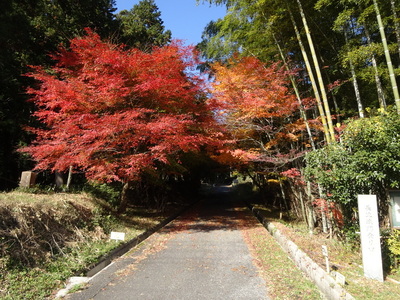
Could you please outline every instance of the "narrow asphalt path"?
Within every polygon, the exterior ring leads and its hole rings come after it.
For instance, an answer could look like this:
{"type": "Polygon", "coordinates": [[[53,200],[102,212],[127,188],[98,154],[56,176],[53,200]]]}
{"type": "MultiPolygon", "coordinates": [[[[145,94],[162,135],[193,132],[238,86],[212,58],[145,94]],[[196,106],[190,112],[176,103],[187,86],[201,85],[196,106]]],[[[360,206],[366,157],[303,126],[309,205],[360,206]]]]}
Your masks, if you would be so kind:
{"type": "Polygon", "coordinates": [[[227,187],[219,187],[212,196],[196,205],[189,211],[149,238],[137,249],[120,258],[89,281],[87,288],[74,294],[67,295],[67,299],[73,300],[92,299],[188,299],[192,300],[201,299],[268,299],[266,283],[259,275],[242,234],[248,223],[244,222],[244,216],[248,218],[250,213],[243,204],[232,200],[227,187]]]}

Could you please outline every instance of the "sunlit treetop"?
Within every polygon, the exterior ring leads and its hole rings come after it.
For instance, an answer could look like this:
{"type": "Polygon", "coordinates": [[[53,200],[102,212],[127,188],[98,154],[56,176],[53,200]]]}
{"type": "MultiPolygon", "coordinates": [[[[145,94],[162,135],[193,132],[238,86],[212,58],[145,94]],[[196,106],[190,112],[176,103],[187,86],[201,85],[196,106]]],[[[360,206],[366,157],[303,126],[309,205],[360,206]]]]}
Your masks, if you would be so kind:
{"type": "Polygon", "coordinates": [[[203,147],[217,144],[219,140],[214,137],[214,123],[205,101],[200,78],[187,76],[187,71],[195,62],[190,47],[184,47],[177,43],[154,49],[149,53],[134,49],[127,51],[122,47],[102,41],[98,35],[89,30],[86,36],[73,39],[68,50],[63,48],[54,57],[58,64],[49,71],[37,66],[30,75],[39,81],[39,87],[28,89],[38,109],[34,114],[44,125],[44,129],[29,129],[38,136],[31,146],[23,148],[22,151],[30,153],[37,162],[36,169],[48,169],[63,171],[72,166],[85,172],[89,178],[106,181],[128,181],[137,179],[144,170],[157,168],[172,161],[179,161],[179,154],[188,151],[196,151],[203,147]]]}

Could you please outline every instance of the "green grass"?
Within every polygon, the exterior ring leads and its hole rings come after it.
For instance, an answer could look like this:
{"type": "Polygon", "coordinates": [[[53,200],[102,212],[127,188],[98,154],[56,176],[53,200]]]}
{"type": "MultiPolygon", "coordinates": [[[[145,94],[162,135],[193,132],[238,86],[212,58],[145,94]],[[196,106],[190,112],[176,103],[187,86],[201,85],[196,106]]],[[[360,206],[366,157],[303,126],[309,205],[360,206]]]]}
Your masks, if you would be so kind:
{"type": "Polygon", "coordinates": [[[65,249],[65,253],[55,258],[52,262],[43,264],[42,266],[33,268],[19,268],[9,269],[2,281],[5,289],[0,294],[2,299],[18,300],[21,299],[43,299],[47,297],[56,290],[63,288],[64,283],[70,276],[85,276],[85,270],[84,266],[88,266],[96,261],[103,255],[107,253],[117,246],[117,242],[97,241],[95,242],[89,242],[83,245],[69,249],[65,249]]]}
{"type": "Polygon", "coordinates": [[[110,241],[109,236],[110,231],[124,232],[126,242],[154,226],[180,208],[182,207],[175,204],[167,207],[163,213],[156,210],[143,207],[130,207],[124,215],[113,214],[106,202],[85,193],[70,194],[64,193],[27,193],[23,191],[0,194],[0,212],[2,219],[13,225],[16,228],[5,228],[0,222],[0,231],[7,232],[7,235],[18,234],[22,246],[16,247],[16,239],[1,237],[0,242],[0,249],[2,253],[0,260],[0,299],[14,300],[25,299],[45,299],[63,287],[67,279],[72,276],[85,276],[88,269],[104,255],[108,253],[123,242],[110,241]],[[47,245],[43,242],[44,236],[50,232],[54,235],[70,234],[61,241],[63,245],[58,249],[53,245],[51,250],[38,247],[47,245]],[[22,241],[29,241],[29,239],[36,239],[37,250],[33,247],[24,253],[32,263],[30,267],[16,256],[12,256],[12,251],[18,251],[25,245],[22,241]],[[53,223],[66,228],[51,228],[46,232],[44,224],[53,224],[53,223]],[[64,230],[57,234],[56,229],[64,230]],[[44,230],[42,238],[40,230],[44,230]],[[34,251],[42,255],[37,256],[34,251]]]}
{"type": "MultiPolygon", "coordinates": [[[[267,209],[258,205],[257,207],[265,217],[277,227],[284,235],[295,243],[298,247],[319,264],[321,268],[325,269],[325,264],[321,249],[321,245],[327,245],[329,250],[329,256],[331,265],[336,265],[339,273],[345,276],[347,284],[343,287],[356,299],[376,299],[380,300],[397,299],[400,294],[400,284],[387,280],[381,283],[375,280],[365,278],[363,272],[361,250],[358,245],[350,245],[335,239],[329,239],[323,234],[314,233],[313,236],[309,234],[307,226],[302,222],[288,220],[284,221],[277,219],[276,216],[267,209]]],[[[388,276],[399,281],[400,276],[396,273],[388,276]]],[[[288,272],[288,270],[282,269],[282,272],[288,272]]],[[[272,249],[266,249],[266,251],[272,251],[272,249]]]]}
{"type": "Polygon", "coordinates": [[[262,274],[266,281],[271,299],[323,299],[318,289],[310,280],[306,278],[302,272],[297,268],[287,255],[271,236],[267,233],[265,229],[259,230],[255,229],[248,233],[248,239],[253,246],[253,250],[257,259],[259,267],[262,270],[262,274]]]}

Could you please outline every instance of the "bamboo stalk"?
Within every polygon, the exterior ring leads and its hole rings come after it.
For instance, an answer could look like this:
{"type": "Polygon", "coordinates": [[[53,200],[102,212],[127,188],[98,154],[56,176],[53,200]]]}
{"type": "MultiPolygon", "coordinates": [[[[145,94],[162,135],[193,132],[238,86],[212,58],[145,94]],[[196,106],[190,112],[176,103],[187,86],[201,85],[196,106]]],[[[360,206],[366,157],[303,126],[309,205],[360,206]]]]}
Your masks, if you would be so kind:
{"type": "Polygon", "coordinates": [[[330,136],[330,141],[335,142],[335,137],[332,119],[329,106],[326,92],[325,87],[322,76],[321,71],[316,53],[310,31],[300,0],[297,0],[298,5],[299,9],[302,19],[306,34],[311,53],[312,59],[313,57],[314,67],[316,72],[323,103],[325,111],[328,128],[330,136]]]}
{"type": "MultiPolygon", "coordinates": [[[[299,103],[299,106],[300,112],[306,126],[306,129],[309,136],[309,140],[313,150],[315,150],[316,149],[312,134],[303,104],[296,82],[292,75],[289,76],[291,82],[297,99],[299,103]]],[[[286,59],[280,46],[274,34],[273,37],[280,53],[283,62],[287,71],[291,71],[286,61],[286,59]]]]}
{"type": "Polygon", "coordinates": [[[395,102],[397,110],[397,113],[400,114],[400,98],[397,84],[393,66],[386,38],[386,36],[382,20],[380,13],[379,7],[376,0],[373,0],[374,5],[377,16],[377,20],[384,50],[386,60],[389,73],[390,80],[392,87],[395,102]]]}
{"type": "MultiPolygon", "coordinates": [[[[351,57],[348,57],[349,61],[350,70],[352,77],[353,86],[355,93],[358,110],[360,118],[364,118],[364,114],[363,107],[362,103],[356,74],[354,65],[352,61],[351,57]]],[[[348,36],[346,30],[344,30],[344,34],[346,43],[348,46],[348,36]]]]}
{"type": "MultiPolygon", "coordinates": [[[[378,99],[380,107],[381,108],[385,110],[386,110],[386,103],[385,96],[383,90],[382,85],[379,74],[377,63],[375,56],[373,52],[371,59],[372,65],[374,69],[374,75],[377,88],[378,99]]],[[[365,23],[364,25],[364,29],[368,44],[368,45],[372,45],[370,33],[365,23]]]]}
{"type": "Polygon", "coordinates": [[[320,94],[317,86],[309,59],[303,43],[302,42],[299,30],[295,21],[292,13],[290,9],[288,7],[288,9],[292,23],[293,24],[296,35],[305,64],[312,87],[317,104],[318,109],[321,119],[326,140],[328,144],[330,144],[332,140],[329,131],[326,119],[326,117],[324,109],[322,105],[320,94]]]}

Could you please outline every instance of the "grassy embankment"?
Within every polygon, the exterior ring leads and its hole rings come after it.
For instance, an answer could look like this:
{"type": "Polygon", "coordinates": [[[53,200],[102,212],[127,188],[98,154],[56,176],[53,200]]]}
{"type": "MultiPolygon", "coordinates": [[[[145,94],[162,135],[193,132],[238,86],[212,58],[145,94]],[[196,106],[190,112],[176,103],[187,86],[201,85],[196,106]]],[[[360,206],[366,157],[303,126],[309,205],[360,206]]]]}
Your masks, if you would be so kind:
{"type": "MultiPolygon", "coordinates": [[[[321,268],[326,269],[326,263],[322,251],[322,244],[328,247],[330,265],[333,277],[335,271],[345,276],[346,282],[344,288],[356,299],[374,299],[381,300],[398,299],[400,294],[400,270],[392,270],[390,274],[386,274],[385,281],[381,282],[365,278],[363,273],[361,249],[359,243],[355,242],[351,243],[341,242],[334,238],[330,238],[325,234],[316,230],[311,235],[305,223],[297,220],[292,220],[289,218],[279,219],[280,212],[264,205],[261,201],[256,201],[257,197],[250,187],[244,185],[238,192],[245,196],[246,200],[252,204],[257,209],[261,211],[264,217],[278,229],[281,233],[294,242],[297,246],[317,263],[321,268]]],[[[275,260],[271,260],[270,249],[272,246],[263,241],[264,237],[255,235],[252,239],[259,240],[256,246],[261,262],[265,265],[274,264],[273,270],[269,270],[269,277],[274,278],[282,278],[282,274],[287,274],[285,263],[275,265],[275,260]]],[[[285,297],[285,293],[280,293],[279,299],[293,299],[285,297]]],[[[315,299],[311,297],[306,299],[315,299]]]]}
{"type": "MultiPolygon", "coordinates": [[[[65,280],[71,276],[84,275],[90,266],[102,256],[120,244],[109,240],[110,231],[126,232],[126,239],[130,239],[150,228],[180,208],[177,204],[167,206],[164,212],[139,206],[130,207],[126,214],[118,215],[110,213],[112,210],[106,202],[85,193],[73,194],[60,193],[48,194],[35,194],[23,192],[0,193],[0,299],[44,299],[59,289],[64,287],[65,280]]],[[[331,265],[347,278],[345,289],[357,299],[395,299],[400,293],[400,285],[390,279],[400,281],[399,274],[391,274],[386,281],[382,283],[364,278],[363,274],[360,249],[328,238],[324,235],[316,232],[312,236],[301,222],[279,220],[272,210],[263,206],[259,203],[254,203],[283,234],[294,242],[324,269],[325,262],[321,249],[322,244],[328,246],[331,265]]],[[[272,283],[271,295],[273,299],[317,299],[321,297],[311,283],[304,279],[300,272],[296,271],[293,264],[282,251],[265,230],[252,226],[253,230],[245,233],[247,240],[266,279],[272,283]]],[[[252,195],[247,190],[246,196],[252,195]]]]}
{"type": "Polygon", "coordinates": [[[84,276],[88,270],[98,259],[118,246],[122,242],[110,241],[109,236],[111,231],[126,232],[126,240],[131,239],[157,224],[161,221],[175,212],[182,206],[175,203],[166,206],[163,212],[140,206],[130,207],[124,215],[113,214],[110,205],[104,201],[86,193],[79,193],[75,194],[63,193],[37,194],[18,191],[8,193],[0,193],[0,299],[44,299],[59,289],[64,287],[66,279],[72,276],[84,276]]]}

